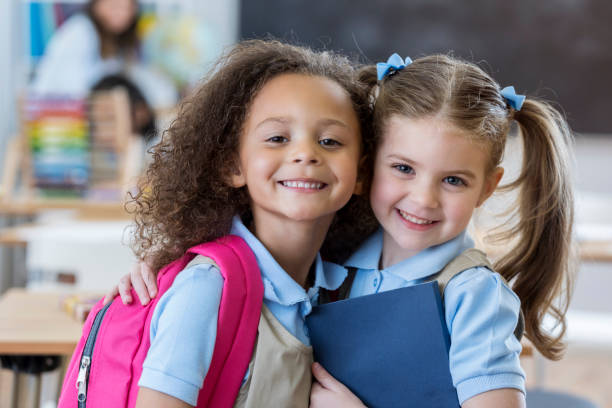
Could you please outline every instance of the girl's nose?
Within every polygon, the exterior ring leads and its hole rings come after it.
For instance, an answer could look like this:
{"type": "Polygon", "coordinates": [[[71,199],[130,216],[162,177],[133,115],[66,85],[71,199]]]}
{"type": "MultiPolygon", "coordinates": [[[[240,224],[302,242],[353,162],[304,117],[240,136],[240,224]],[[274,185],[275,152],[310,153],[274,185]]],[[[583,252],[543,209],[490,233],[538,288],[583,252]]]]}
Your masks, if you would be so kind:
{"type": "Polygon", "coordinates": [[[310,164],[317,164],[321,161],[317,151],[318,145],[310,141],[305,141],[296,143],[295,147],[292,152],[291,161],[295,163],[310,164]]]}
{"type": "Polygon", "coordinates": [[[418,184],[411,190],[411,200],[415,203],[424,208],[439,208],[439,201],[438,192],[436,187],[430,183],[423,182],[418,184]]]}

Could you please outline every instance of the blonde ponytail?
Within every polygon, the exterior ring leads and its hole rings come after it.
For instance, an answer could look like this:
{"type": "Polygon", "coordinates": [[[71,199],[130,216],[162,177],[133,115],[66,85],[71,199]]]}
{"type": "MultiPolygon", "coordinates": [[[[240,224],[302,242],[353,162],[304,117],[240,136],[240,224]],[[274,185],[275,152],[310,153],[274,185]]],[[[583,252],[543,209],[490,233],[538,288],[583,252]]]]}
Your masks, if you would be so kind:
{"type": "Polygon", "coordinates": [[[516,245],[496,262],[495,268],[504,278],[513,283],[512,287],[521,300],[521,307],[525,316],[525,335],[543,355],[550,359],[559,359],[564,351],[563,336],[566,330],[565,317],[572,289],[572,229],[574,208],[570,174],[571,158],[571,133],[565,121],[559,112],[546,103],[527,98],[521,110],[514,113],[514,118],[518,124],[524,145],[524,153],[521,173],[516,180],[502,189],[507,190],[519,188],[518,205],[515,211],[517,222],[510,228],[496,236],[516,245]],[[541,326],[547,312],[557,324],[553,334],[545,331],[541,326]]]}

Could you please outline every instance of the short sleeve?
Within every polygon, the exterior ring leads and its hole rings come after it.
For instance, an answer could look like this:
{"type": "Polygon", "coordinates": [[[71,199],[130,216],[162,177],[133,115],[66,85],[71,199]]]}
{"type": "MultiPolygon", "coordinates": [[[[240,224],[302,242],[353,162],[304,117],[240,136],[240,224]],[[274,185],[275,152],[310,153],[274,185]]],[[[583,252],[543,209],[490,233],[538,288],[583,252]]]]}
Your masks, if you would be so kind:
{"type": "Polygon", "coordinates": [[[451,339],[451,345],[449,354],[450,368],[454,384],[457,389],[460,403],[480,393],[501,388],[515,388],[525,393],[525,376],[520,364],[519,357],[521,350],[521,344],[514,334],[514,330],[517,325],[520,307],[520,301],[516,295],[503,281],[500,275],[480,266],[467,270],[458,275],[449,282],[446,288],[444,297],[446,320],[451,339]]]}
{"type": "Polygon", "coordinates": [[[191,267],[179,273],[172,286],[160,299],[153,314],[150,331],[151,345],[144,363],[142,375],[139,382],[139,386],[156,390],[172,396],[192,405],[196,405],[198,395],[211,362],[215,343],[219,308],[224,280],[217,268],[207,264],[200,264],[191,267]]]}

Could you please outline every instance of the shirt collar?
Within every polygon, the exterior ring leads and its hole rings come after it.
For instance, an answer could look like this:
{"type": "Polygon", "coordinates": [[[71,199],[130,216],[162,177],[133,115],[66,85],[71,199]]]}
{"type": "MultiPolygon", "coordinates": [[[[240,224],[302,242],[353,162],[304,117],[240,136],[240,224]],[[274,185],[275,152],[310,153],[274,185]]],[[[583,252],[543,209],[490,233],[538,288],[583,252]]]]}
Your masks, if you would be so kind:
{"type": "Polygon", "coordinates": [[[382,252],[383,236],[382,228],[379,228],[376,232],[371,235],[359,248],[356,252],[354,252],[344,264],[345,266],[360,269],[367,269],[374,270],[378,269],[379,261],[382,252]]]}
{"type": "Polygon", "coordinates": [[[307,292],[287,274],[261,242],[242,222],[239,217],[235,216],[232,222],[231,234],[237,235],[244,239],[254,253],[261,272],[264,288],[264,299],[287,306],[310,300],[317,294],[320,287],[333,290],[340,286],[346,276],[346,272],[343,267],[328,263],[324,264],[318,252],[314,262],[315,274],[314,285],[307,292]]]}
{"type": "MultiPolygon", "coordinates": [[[[393,274],[407,281],[411,281],[421,279],[436,273],[443,269],[449,262],[465,250],[474,246],[473,241],[465,231],[464,231],[456,237],[442,244],[427,248],[419,253],[381,271],[393,274]]],[[[378,270],[379,260],[382,252],[383,238],[382,228],[380,229],[367,239],[357,251],[346,261],[345,266],[354,267],[359,269],[378,270]]]]}
{"type": "Polygon", "coordinates": [[[456,237],[442,244],[430,247],[409,258],[406,259],[386,269],[387,272],[395,275],[407,281],[419,280],[434,274],[442,270],[449,262],[460,254],[465,250],[474,246],[473,241],[465,231],[456,237]]]}

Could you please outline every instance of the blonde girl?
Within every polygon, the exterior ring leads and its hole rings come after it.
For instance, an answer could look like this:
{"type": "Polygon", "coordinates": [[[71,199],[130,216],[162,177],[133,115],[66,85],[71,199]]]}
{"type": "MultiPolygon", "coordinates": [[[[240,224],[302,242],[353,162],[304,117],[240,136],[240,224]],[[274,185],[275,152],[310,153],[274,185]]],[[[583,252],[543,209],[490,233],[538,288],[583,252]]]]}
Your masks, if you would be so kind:
{"type": "MultiPolygon", "coordinates": [[[[361,79],[373,87],[375,133],[378,137],[370,193],[371,207],[381,226],[343,265],[358,269],[350,296],[355,297],[416,284],[428,279],[465,250],[475,245],[465,231],[474,211],[494,192],[504,173],[500,165],[510,130],[516,123],[524,148],[522,168],[518,178],[502,189],[518,189],[518,200],[510,222],[498,236],[508,241],[504,253],[494,263],[494,272],[484,267],[471,268],[454,277],[447,285],[444,294],[445,318],[451,336],[450,369],[462,407],[524,407],[524,375],[519,362],[520,344],[514,333],[521,310],[525,319],[525,335],[546,358],[559,359],[563,350],[562,339],[566,325],[564,318],[569,298],[570,257],[573,205],[569,168],[570,132],[561,114],[548,104],[534,98],[517,95],[511,87],[502,89],[492,78],[474,64],[444,55],[434,55],[411,61],[395,54],[387,62],[363,70],[361,79]],[[543,318],[547,313],[557,322],[558,330],[553,334],[542,328],[543,318]]],[[[312,407],[361,404],[349,390],[332,378],[321,366],[315,365],[314,373],[319,382],[312,388],[312,407]]]]}

